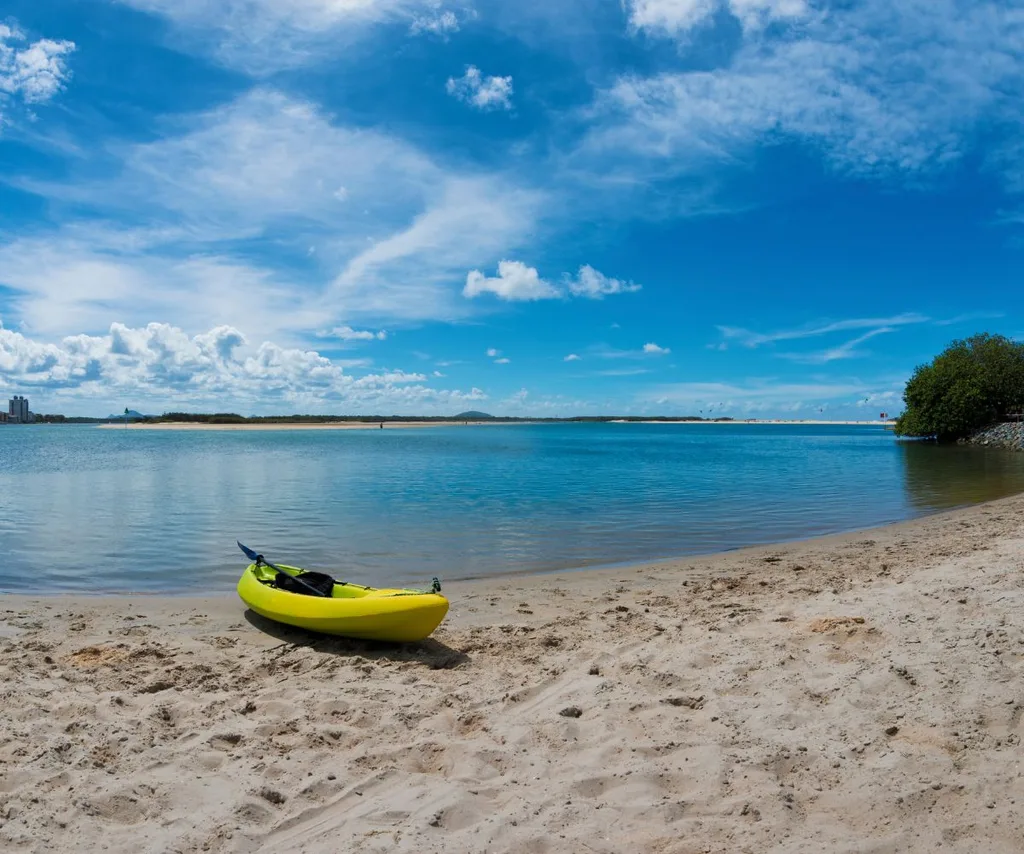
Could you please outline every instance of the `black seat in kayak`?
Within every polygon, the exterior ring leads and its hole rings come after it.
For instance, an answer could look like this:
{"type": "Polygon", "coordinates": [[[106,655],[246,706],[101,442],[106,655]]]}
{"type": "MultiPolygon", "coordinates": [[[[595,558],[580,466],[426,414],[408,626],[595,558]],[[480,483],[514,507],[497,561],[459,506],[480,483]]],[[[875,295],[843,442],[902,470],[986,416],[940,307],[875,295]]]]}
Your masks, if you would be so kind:
{"type": "Polygon", "coordinates": [[[331,596],[336,582],[332,577],[324,573],[304,571],[298,576],[305,584],[298,582],[295,577],[285,573],[277,573],[272,582],[273,586],[294,593],[308,595],[314,595],[309,588],[311,586],[324,596],[331,596]]]}

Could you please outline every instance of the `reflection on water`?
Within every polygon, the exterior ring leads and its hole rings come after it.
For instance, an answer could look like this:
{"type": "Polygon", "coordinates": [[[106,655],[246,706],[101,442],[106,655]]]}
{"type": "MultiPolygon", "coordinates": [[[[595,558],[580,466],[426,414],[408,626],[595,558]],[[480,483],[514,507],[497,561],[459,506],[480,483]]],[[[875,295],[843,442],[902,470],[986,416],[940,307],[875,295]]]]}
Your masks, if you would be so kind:
{"type": "Polygon", "coordinates": [[[923,511],[936,511],[1000,498],[1024,492],[1024,453],[984,448],[974,446],[940,445],[930,442],[909,441],[897,443],[904,470],[904,490],[913,507],[923,511]]]}
{"type": "Polygon", "coordinates": [[[853,426],[576,424],[403,430],[223,432],[118,431],[83,427],[1,428],[0,436],[0,590],[93,591],[230,591],[244,564],[235,537],[279,560],[370,584],[426,584],[434,574],[445,580],[656,559],[808,537],[882,524],[1024,490],[1024,454],[898,442],[882,428],[853,426]]]}

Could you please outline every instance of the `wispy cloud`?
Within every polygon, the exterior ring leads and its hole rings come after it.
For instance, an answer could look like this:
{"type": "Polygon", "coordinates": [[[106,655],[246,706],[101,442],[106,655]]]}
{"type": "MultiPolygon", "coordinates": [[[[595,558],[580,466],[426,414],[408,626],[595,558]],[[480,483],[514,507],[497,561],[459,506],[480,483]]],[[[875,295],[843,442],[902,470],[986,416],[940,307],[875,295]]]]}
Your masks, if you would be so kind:
{"type": "Polygon", "coordinates": [[[935,324],[939,326],[945,326],[952,325],[980,320],[995,319],[999,319],[1006,316],[1006,312],[984,311],[973,311],[954,316],[950,318],[936,320],[935,324]]]}
{"type": "Polygon", "coordinates": [[[455,98],[477,109],[484,111],[497,109],[508,110],[512,109],[513,81],[511,76],[484,76],[477,66],[469,65],[462,76],[458,78],[447,78],[446,91],[455,98]]]}
{"type": "Polygon", "coordinates": [[[717,13],[723,9],[739,20],[746,32],[726,65],[709,70],[668,71],[647,76],[626,73],[598,97],[593,113],[597,120],[580,154],[600,158],[629,150],[636,158],[630,168],[674,175],[703,175],[712,169],[746,161],[752,148],[789,140],[815,148],[837,172],[918,180],[959,160],[976,146],[976,132],[995,123],[1016,127],[1024,84],[1024,57],[1019,48],[1024,25],[1016,8],[999,2],[954,3],[919,0],[896,4],[881,0],[817,7],[794,0],[632,0],[628,6],[633,31],[671,36],[687,43],[696,27],[717,28],[724,39],[727,31],[717,13]],[[763,27],[772,20],[797,26],[763,27]]]}
{"type": "Polygon", "coordinates": [[[629,14],[629,24],[635,30],[645,30],[651,33],[677,37],[685,35],[694,28],[709,24],[714,15],[723,9],[740,21],[744,29],[760,29],[774,20],[796,20],[808,14],[809,10],[804,0],[629,0],[625,4],[629,14]]]}
{"type": "Polygon", "coordinates": [[[671,350],[652,342],[648,342],[636,350],[630,350],[610,347],[606,345],[599,345],[589,348],[588,353],[595,357],[605,359],[642,359],[671,354],[671,350]]]}
{"type": "Polygon", "coordinates": [[[838,360],[853,358],[866,355],[865,353],[856,349],[861,344],[879,335],[890,333],[896,331],[892,326],[875,329],[835,347],[818,352],[806,353],[778,353],[779,356],[795,361],[812,364],[822,364],[838,360]]]}
{"type": "Polygon", "coordinates": [[[626,368],[622,369],[610,369],[600,370],[592,372],[593,376],[616,377],[635,376],[650,373],[650,370],[645,368],[626,368]]]}
{"type": "Polygon", "coordinates": [[[356,330],[349,326],[339,326],[332,329],[318,333],[318,337],[327,338],[335,338],[339,340],[347,342],[358,341],[365,341],[384,340],[388,337],[386,330],[380,330],[375,332],[371,330],[356,330]]]}
{"type": "Polygon", "coordinates": [[[446,10],[429,14],[416,16],[410,25],[410,33],[414,35],[427,33],[446,38],[451,34],[460,31],[459,20],[454,12],[450,10],[446,10]]]}
{"type": "Polygon", "coordinates": [[[401,22],[415,23],[424,11],[429,15],[436,12],[437,0],[216,0],[119,0],[125,5],[164,18],[173,25],[173,43],[178,48],[212,56],[222,64],[259,76],[286,69],[314,64],[329,56],[336,56],[348,46],[365,37],[374,25],[401,22]]]}
{"type": "Polygon", "coordinates": [[[690,408],[695,412],[711,407],[722,412],[802,411],[814,412],[819,409],[842,404],[852,405],[873,395],[886,395],[886,400],[891,400],[890,393],[898,393],[903,384],[888,379],[869,382],[839,380],[832,382],[792,382],[752,378],[739,382],[688,382],[655,386],[644,390],[640,400],[690,408]]]}
{"type": "Polygon", "coordinates": [[[103,179],[73,173],[65,182],[14,179],[15,186],[46,198],[60,228],[0,246],[0,282],[14,290],[12,313],[40,332],[101,331],[113,320],[137,323],[158,318],[194,331],[213,317],[224,323],[238,322],[237,306],[245,306],[247,325],[261,336],[280,338],[358,321],[367,324],[465,318],[475,309],[460,297],[454,281],[464,270],[515,247],[535,225],[544,195],[476,170],[470,176],[442,167],[420,150],[385,133],[331,123],[314,105],[260,87],[233,101],[200,114],[177,118],[167,126],[168,136],[149,143],[110,146],[119,171],[103,179]],[[273,244],[278,251],[254,256],[239,248],[252,239],[273,244]],[[78,218],[83,208],[95,213],[91,221],[78,218]]]}
{"type": "Polygon", "coordinates": [[[582,265],[575,277],[567,277],[567,286],[569,293],[575,296],[581,296],[593,299],[602,299],[607,295],[635,292],[641,290],[641,285],[629,281],[625,281],[607,276],[589,265],[582,265]]]}
{"type": "Polygon", "coordinates": [[[816,337],[837,332],[869,328],[895,327],[928,322],[928,317],[915,313],[906,313],[884,318],[859,318],[813,324],[800,328],[761,333],[738,327],[717,326],[723,337],[723,343],[733,342],[745,347],[754,348],[775,342],[816,337]]]}
{"type": "Polygon", "coordinates": [[[581,357],[575,353],[570,353],[562,359],[566,362],[581,361],[581,357]]]}

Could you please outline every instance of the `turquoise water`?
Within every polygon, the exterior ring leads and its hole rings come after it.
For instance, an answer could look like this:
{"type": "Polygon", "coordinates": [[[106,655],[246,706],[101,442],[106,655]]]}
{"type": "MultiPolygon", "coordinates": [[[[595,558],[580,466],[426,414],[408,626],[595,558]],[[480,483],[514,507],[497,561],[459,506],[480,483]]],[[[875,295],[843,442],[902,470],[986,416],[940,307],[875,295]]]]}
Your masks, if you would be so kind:
{"type": "Polygon", "coordinates": [[[881,427],[753,425],[560,424],[377,430],[236,432],[120,431],[84,426],[0,427],[0,591],[230,591],[245,562],[235,545],[236,537],[273,559],[328,571],[356,582],[426,585],[434,574],[444,580],[610,564],[715,551],[866,527],[1024,490],[1024,454],[898,442],[881,427]]]}

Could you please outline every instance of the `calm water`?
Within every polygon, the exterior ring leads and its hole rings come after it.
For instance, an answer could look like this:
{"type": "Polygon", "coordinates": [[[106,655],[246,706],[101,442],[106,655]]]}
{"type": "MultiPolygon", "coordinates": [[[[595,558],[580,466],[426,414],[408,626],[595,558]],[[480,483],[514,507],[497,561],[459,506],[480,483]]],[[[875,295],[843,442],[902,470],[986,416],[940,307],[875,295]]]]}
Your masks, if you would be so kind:
{"type": "Polygon", "coordinates": [[[0,591],[229,591],[246,563],[234,543],[236,538],[280,561],[321,569],[363,583],[427,584],[432,575],[453,579],[614,563],[707,552],[865,527],[1024,491],[1024,454],[897,442],[881,427],[583,424],[367,431],[151,432],[48,426],[0,428],[0,591]]]}

